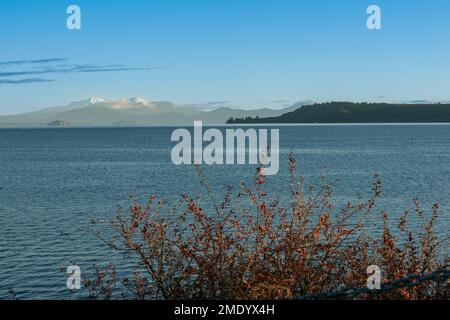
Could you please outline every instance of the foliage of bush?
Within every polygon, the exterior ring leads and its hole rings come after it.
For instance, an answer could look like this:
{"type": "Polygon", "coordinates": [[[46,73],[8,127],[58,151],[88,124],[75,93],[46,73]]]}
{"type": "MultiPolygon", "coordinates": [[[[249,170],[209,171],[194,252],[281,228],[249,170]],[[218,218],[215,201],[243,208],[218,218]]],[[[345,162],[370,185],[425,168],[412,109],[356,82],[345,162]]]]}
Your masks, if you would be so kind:
{"type": "MultiPolygon", "coordinates": [[[[292,299],[320,293],[337,291],[344,287],[365,287],[367,282],[367,267],[374,264],[381,268],[384,283],[413,275],[426,275],[434,271],[448,268],[448,256],[437,249],[439,245],[448,246],[447,239],[438,240],[433,230],[439,206],[435,203],[428,218],[416,200],[414,212],[405,211],[397,226],[392,226],[387,212],[375,213],[376,202],[381,195],[381,181],[376,175],[372,195],[367,201],[349,202],[344,208],[338,209],[333,205],[333,192],[331,186],[325,182],[322,188],[312,194],[304,188],[302,178],[297,177],[295,159],[290,155],[290,205],[284,208],[278,199],[268,194],[262,169],[258,169],[253,186],[242,184],[240,190],[236,192],[229,188],[221,201],[217,200],[204,174],[199,170],[201,180],[209,192],[212,211],[201,208],[200,199],[184,194],[181,205],[171,209],[152,195],[145,205],[134,200],[128,212],[120,212],[112,225],[120,241],[107,241],[108,245],[137,259],[136,272],[130,277],[119,280],[112,264],[104,270],[97,270],[93,279],[83,280],[91,298],[111,298],[115,289],[122,298],[143,299],[292,299]],[[410,232],[409,216],[414,214],[422,227],[420,231],[410,232]],[[368,215],[379,214],[380,227],[375,227],[366,223],[368,215]],[[177,219],[168,220],[169,216],[177,219]]],[[[445,279],[415,285],[407,286],[376,294],[360,294],[357,299],[448,299],[449,287],[445,279]]]]}

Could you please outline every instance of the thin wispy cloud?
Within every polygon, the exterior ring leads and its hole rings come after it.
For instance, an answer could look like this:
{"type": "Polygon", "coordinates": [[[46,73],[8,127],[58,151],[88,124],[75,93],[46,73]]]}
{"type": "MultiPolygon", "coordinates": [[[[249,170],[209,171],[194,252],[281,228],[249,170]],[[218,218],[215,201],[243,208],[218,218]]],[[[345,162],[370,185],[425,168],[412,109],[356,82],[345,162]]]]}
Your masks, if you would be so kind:
{"type": "Polygon", "coordinates": [[[17,65],[36,64],[42,64],[49,63],[62,62],[68,60],[65,58],[46,58],[48,59],[28,60],[22,60],[8,61],[0,62],[0,66],[12,66],[17,65]]]}
{"type": "Polygon", "coordinates": [[[14,80],[12,79],[0,79],[0,84],[20,84],[35,83],[39,83],[50,82],[55,81],[50,79],[36,78],[27,78],[25,79],[14,80]]]}
{"type": "Polygon", "coordinates": [[[153,68],[140,68],[121,66],[109,66],[111,65],[104,66],[100,65],[96,66],[90,65],[68,65],[70,66],[56,67],[46,67],[39,70],[12,71],[0,72],[0,77],[6,77],[19,76],[32,75],[51,74],[78,73],[101,72],[111,72],[126,71],[149,70],[153,68]]]}
{"type": "Polygon", "coordinates": [[[210,105],[226,104],[230,102],[229,101],[211,101],[207,103],[210,105]]]}
{"type": "Polygon", "coordinates": [[[90,73],[109,72],[122,72],[137,71],[161,69],[162,68],[150,67],[132,67],[120,64],[101,65],[89,64],[61,64],[61,62],[68,60],[64,58],[47,58],[49,59],[29,60],[8,61],[0,62],[0,68],[5,69],[0,71],[0,78],[8,78],[0,81],[0,84],[14,84],[38,82],[51,82],[51,79],[38,78],[14,79],[14,77],[36,76],[48,74],[90,73]],[[14,68],[11,71],[11,67],[18,67],[24,65],[32,65],[25,69],[21,68],[20,69],[14,68]]]}

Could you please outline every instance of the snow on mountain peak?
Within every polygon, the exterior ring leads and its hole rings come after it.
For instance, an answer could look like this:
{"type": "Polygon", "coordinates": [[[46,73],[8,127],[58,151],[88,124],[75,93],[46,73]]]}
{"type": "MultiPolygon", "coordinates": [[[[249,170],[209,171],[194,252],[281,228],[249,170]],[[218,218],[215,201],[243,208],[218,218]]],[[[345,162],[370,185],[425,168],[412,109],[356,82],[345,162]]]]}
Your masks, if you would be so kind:
{"type": "Polygon", "coordinates": [[[93,104],[105,102],[107,102],[107,100],[103,98],[95,97],[90,97],[89,100],[90,103],[93,104]]]}
{"type": "MultiPolygon", "coordinates": [[[[115,101],[106,100],[100,101],[102,102],[101,106],[104,107],[112,109],[121,110],[130,109],[141,108],[145,108],[154,109],[155,105],[149,101],[143,98],[139,97],[133,97],[133,98],[114,100],[115,101]]],[[[94,101],[98,101],[100,100],[96,100],[94,101]]]]}

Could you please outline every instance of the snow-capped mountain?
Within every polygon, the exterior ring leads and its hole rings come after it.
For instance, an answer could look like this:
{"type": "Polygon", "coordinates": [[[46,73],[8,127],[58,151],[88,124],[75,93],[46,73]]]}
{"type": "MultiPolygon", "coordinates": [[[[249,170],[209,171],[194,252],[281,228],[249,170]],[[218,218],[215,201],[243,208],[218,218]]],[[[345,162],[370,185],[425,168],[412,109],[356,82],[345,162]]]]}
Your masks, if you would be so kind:
{"type": "Polygon", "coordinates": [[[295,104],[291,107],[279,110],[268,109],[246,110],[228,107],[223,107],[209,111],[199,108],[194,105],[178,105],[165,101],[153,101],[140,97],[135,97],[124,99],[114,100],[98,97],[91,97],[84,100],[72,102],[67,105],[43,109],[39,111],[32,112],[9,116],[0,116],[0,126],[45,126],[50,123],[65,123],[74,126],[141,126],[164,125],[192,125],[194,120],[202,120],[207,124],[225,124],[230,117],[268,117],[277,116],[301,107],[301,103],[295,104]]]}

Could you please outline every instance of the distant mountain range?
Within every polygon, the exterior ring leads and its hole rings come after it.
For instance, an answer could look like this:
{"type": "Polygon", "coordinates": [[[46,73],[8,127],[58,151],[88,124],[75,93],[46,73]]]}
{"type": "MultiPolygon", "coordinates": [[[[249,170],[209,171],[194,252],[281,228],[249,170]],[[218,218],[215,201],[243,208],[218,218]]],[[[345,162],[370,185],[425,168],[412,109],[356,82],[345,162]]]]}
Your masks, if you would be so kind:
{"type": "Polygon", "coordinates": [[[450,103],[429,103],[425,104],[418,101],[413,103],[403,104],[379,103],[368,103],[334,102],[309,105],[305,105],[293,111],[278,116],[270,117],[258,116],[260,117],[246,117],[230,119],[226,122],[231,124],[242,123],[427,123],[450,122],[450,103]]]}
{"type": "Polygon", "coordinates": [[[194,120],[201,120],[206,124],[225,124],[229,118],[264,117],[275,117],[294,110],[306,104],[310,105],[311,101],[299,102],[289,107],[277,110],[267,108],[250,110],[228,107],[220,107],[214,110],[205,110],[194,105],[178,105],[165,101],[154,102],[138,97],[113,101],[102,98],[93,97],[88,99],[71,103],[64,106],[53,107],[31,112],[14,115],[0,116],[0,127],[57,126],[144,126],[171,125],[192,125],[194,120]]]}

